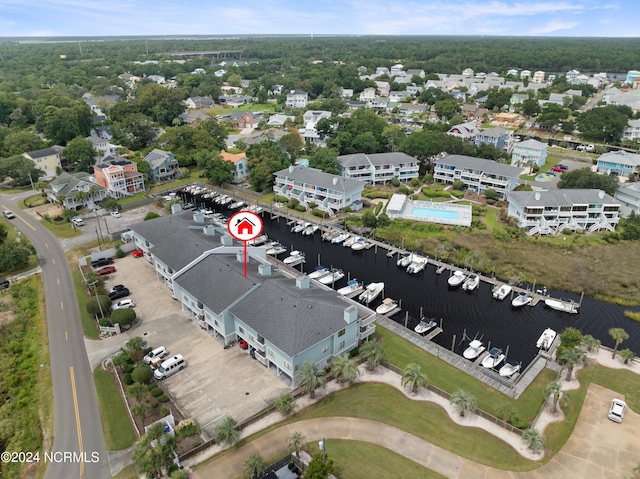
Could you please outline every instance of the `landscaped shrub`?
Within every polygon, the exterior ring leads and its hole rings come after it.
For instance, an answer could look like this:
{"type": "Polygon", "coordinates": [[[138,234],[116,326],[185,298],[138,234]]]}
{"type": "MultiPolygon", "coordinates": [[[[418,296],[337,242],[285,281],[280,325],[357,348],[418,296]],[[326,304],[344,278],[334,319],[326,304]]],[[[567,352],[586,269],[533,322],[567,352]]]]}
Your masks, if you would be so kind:
{"type": "Polygon", "coordinates": [[[445,198],[449,198],[451,194],[447,191],[440,189],[433,188],[429,188],[425,187],[426,188],[422,188],[422,193],[426,196],[430,198],[439,198],[437,197],[445,198]]]}
{"type": "Polygon", "coordinates": [[[295,198],[290,198],[292,199],[289,199],[286,206],[290,209],[294,209],[299,203],[299,200],[295,198]]]}
{"type": "Polygon", "coordinates": [[[456,190],[452,191],[451,190],[451,195],[459,199],[463,198],[464,194],[464,192],[456,190]]]}
{"type": "Polygon", "coordinates": [[[393,177],[390,182],[392,186],[396,187],[400,186],[400,182],[397,178],[393,177]]]}
{"type": "Polygon", "coordinates": [[[156,383],[150,382],[147,386],[148,391],[151,391],[157,388],[158,387],[156,383]]]}
{"type": "Polygon", "coordinates": [[[125,373],[132,373],[132,372],[134,369],[134,364],[130,363],[126,363],[123,365],[123,369],[125,373]]]}
{"type": "Polygon", "coordinates": [[[349,206],[346,207],[341,210],[346,213],[349,213],[353,211],[351,207],[349,206]]]}
{"type": "Polygon", "coordinates": [[[157,213],[153,212],[149,212],[144,216],[143,221],[147,221],[153,219],[158,218],[161,216],[157,213]]]}
{"type": "Polygon", "coordinates": [[[563,230],[563,234],[568,236],[572,235],[573,231],[569,228],[564,228],[563,230]]]}
{"type": "Polygon", "coordinates": [[[135,309],[129,308],[124,308],[122,309],[118,309],[112,312],[111,317],[111,321],[114,323],[119,323],[121,327],[126,327],[132,324],[136,317],[135,309]]]}
{"type": "Polygon", "coordinates": [[[375,199],[379,198],[386,199],[390,198],[390,194],[389,192],[379,191],[371,191],[366,193],[365,192],[364,196],[371,199],[375,199]]]}
{"type": "Polygon", "coordinates": [[[151,378],[151,372],[150,368],[146,365],[140,365],[133,370],[131,374],[134,381],[140,383],[147,383],[151,378]]]}
{"type": "Polygon", "coordinates": [[[276,195],[275,197],[274,195],[274,201],[281,203],[286,203],[290,200],[285,196],[276,195]]]}
{"type": "Polygon", "coordinates": [[[93,296],[87,300],[86,307],[87,312],[92,315],[97,315],[106,313],[111,310],[112,303],[111,299],[105,295],[98,295],[97,298],[93,296]]]}
{"type": "Polygon", "coordinates": [[[295,210],[300,212],[304,212],[306,211],[306,207],[303,205],[299,204],[294,207],[295,210]]]}
{"type": "Polygon", "coordinates": [[[169,401],[169,398],[165,395],[164,394],[158,397],[158,401],[161,403],[165,403],[169,401]]]}
{"type": "Polygon", "coordinates": [[[413,190],[412,190],[405,185],[402,185],[399,189],[398,187],[398,192],[399,194],[410,195],[413,193],[413,190]]]}
{"type": "Polygon", "coordinates": [[[484,194],[487,199],[491,199],[495,200],[499,199],[499,197],[497,191],[494,189],[490,188],[486,190],[484,194]]]}
{"type": "Polygon", "coordinates": [[[381,209],[382,209],[383,205],[382,203],[377,203],[374,212],[374,214],[377,216],[381,209]]]}
{"type": "Polygon", "coordinates": [[[417,178],[412,178],[410,184],[415,188],[419,187],[420,183],[420,180],[417,178]]]}
{"type": "Polygon", "coordinates": [[[150,392],[153,397],[158,397],[162,395],[163,394],[163,390],[159,387],[155,386],[150,392]]]}
{"type": "Polygon", "coordinates": [[[127,255],[126,254],[120,247],[119,245],[116,249],[116,253],[115,253],[117,258],[122,258],[127,255]]]}
{"type": "Polygon", "coordinates": [[[312,212],[313,215],[321,218],[326,218],[328,215],[329,214],[325,211],[317,209],[312,210],[312,212]]]}
{"type": "Polygon", "coordinates": [[[170,411],[169,410],[166,406],[163,406],[160,410],[160,416],[163,417],[164,417],[168,416],[170,411]]]}
{"type": "Polygon", "coordinates": [[[134,383],[134,381],[131,374],[130,373],[126,373],[123,377],[123,383],[126,385],[130,385],[134,383]]]}
{"type": "Polygon", "coordinates": [[[159,405],[158,401],[153,401],[150,406],[152,407],[150,408],[155,408],[159,405]]]}
{"type": "Polygon", "coordinates": [[[455,180],[452,184],[453,191],[454,190],[458,190],[460,191],[464,189],[465,187],[465,183],[461,180],[455,180]]]}
{"type": "Polygon", "coordinates": [[[186,437],[194,435],[199,433],[200,431],[199,427],[193,420],[189,419],[184,420],[179,422],[177,426],[176,425],[176,430],[177,434],[181,437],[186,437]]]}

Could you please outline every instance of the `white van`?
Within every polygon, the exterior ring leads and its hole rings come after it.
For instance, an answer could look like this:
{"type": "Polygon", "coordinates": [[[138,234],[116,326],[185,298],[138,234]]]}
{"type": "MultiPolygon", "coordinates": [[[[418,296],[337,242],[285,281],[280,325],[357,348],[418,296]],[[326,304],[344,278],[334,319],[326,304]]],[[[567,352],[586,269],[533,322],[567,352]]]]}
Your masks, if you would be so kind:
{"type": "Polygon", "coordinates": [[[164,379],[168,377],[185,368],[187,364],[182,355],[178,354],[162,362],[162,363],[154,372],[154,377],[159,380],[164,379]]]}

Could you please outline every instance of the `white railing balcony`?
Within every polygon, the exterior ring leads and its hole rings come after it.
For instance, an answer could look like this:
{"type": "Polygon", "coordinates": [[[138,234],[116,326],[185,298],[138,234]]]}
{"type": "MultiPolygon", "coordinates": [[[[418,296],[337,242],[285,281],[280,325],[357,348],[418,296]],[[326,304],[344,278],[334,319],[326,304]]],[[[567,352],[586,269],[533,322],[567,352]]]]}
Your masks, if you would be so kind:
{"type": "Polygon", "coordinates": [[[359,339],[362,340],[366,339],[374,333],[376,328],[375,325],[371,324],[371,325],[364,327],[360,327],[359,334],[359,339]]]}
{"type": "Polygon", "coordinates": [[[369,315],[364,317],[360,319],[360,326],[363,327],[367,326],[371,324],[375,321],[376,317],[376,315],[375,314],[371,314],[369,315]]]}

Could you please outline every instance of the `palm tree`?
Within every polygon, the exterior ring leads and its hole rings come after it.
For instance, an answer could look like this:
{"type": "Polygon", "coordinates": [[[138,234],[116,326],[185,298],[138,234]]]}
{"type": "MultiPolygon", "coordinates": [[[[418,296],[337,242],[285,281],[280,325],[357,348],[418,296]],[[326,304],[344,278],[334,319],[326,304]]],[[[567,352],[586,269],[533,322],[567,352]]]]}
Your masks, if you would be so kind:
{"type": "Polygon", "coordinates": [[[356,379],[359,374],[360,373],[356,362],[346,354],[339,355],[334,358],[331,365],[331,370],[335,375],[336,379],[341,383],[345,381],[350,382],[356,379]]]}
{"type": "Polygon", "coordinates": [[[221,423],[217,425],[214,431],[214,435],[216,442],[221,443],[223,442],[229,445],[233,444],[238,440],[240,432],[237,429],[237,422],[231,417],[227,415],[221,423]]]}
{"type": "Polygon", "coordinates": [[[598,339],[590,335],[585,335],[582,340],[582,345],[587,348],[587,352],[590,352],[597,353],[601,346],[601,341],[598,339]]]}
{"type": "Polygon", "coordinates": [[[538,452],[544,445],[544,438],[540,432],[533,428],[529,428],[523,431],[522,438],[528,446],[533,452],[538,452]]]}
{"type": "Polygon", "coordinates": [[[613,351],[612,359],[615,359],[616,354],[618,346],[625,340],[629,339],[629,334],[622,328],[612,328],[608,330],[610,335],[615,341],[615,345],[613,351]]]}
{"type": "Polygon", "coordinates": [[[558,358],[560,364],[567,368],[566,381],[572,381],[572,374],[574,366],[586,363],[586,352],[578,347],[574,347],[574,348],[562,350],[558,358]]]}
{"type": "Polygon", "coordinates": [[[554,381],[547,384],[544,389],[544,394],[546,399],[552,396],[552,405],[551,412],[555,413],[557,408],[557,404],[561,394],[561,385],[558,381],[554,381]]]}
{"type": "Polygon", "coordinates": [[[134,398],[139,402],[147,395],[148,391],[147,387],[141,383],[135,383],[127,386],[126,390],[126,394],[134,398]]]}
{"type": "Polygon", "coordinates": [[[458,410],[461,417],[464,417],[466,411],[474,413],[477,408],[477,404],[475,396],[468,392],[463,390],[458,390],[451,395],[450,401],[458,410]]]}
{"type": "Polygon", "coordinates": [[[245,470],[250,476],[252,479],[257,478],[260,474],[266,467],[266,463],[263,457],[258,453],[254,453],[247,458],[243,463],[243,466],[245,470]]]}
{"type": "Polygon", "coordinates": [[[295,431],[288,437],[288,446],[294,450],[297,458],[301,457],[300,456],[300,450],[306,438],[299,432],[295,431]]]}
{"type": "Polygon", "coordinates": [[[293,405],[294,399],[292,395],[287,393],[280,395],[277,399],[274,404],[275,409],[285,416],[289,415],[293,410],[293,405]]]}
{"type": "Polygon", "coordinates": [[[426,387],[428,383],[427,377],[425,373],[422,373],[421,368],[418,364],[414,363],[409,363],[404,370],[402,376],[401,381],[401,385],[410,389],[414,393],[412,394],[417,394],[419,388],[426,387]]]}
{"type": "Polygon", "coordinates": [[[91,200],[93,206],[95,206],[95,196],[100,190],[100,189],[97,185],[93,185],[89,187],[88,192],[89,197],[91,200]]]}
{"type": "Polygon", "coordinates": [[[368,340],[360,349],[360,354],[365,360],[367,364],[367,368],[371,371],[373,370],[385,360],[385,353],[380,343],[374,340],[368,340]]]}
{"type": "Polygon", "coordinates": [[[135,404],[131,407],[131,412],[134,417],[139,417],[142,422],[143,427],[144,425],[144,420],[146,416],[150,409],[149,405],[143,402],[139,402],[135,404]]]}
{"type": "Polygon", "coordinates": [[[324,371],[318,368],[313,361],[307,361],[302,363],[301,371],[298,376],[298,384],[303,388],[304,392],[309,394],[310,399],[315,399],[315,390],[319,387],[325,387],[326,382],[324,375],[324,371]]]}
{"type": "Polygon", "coordinates": [[[86,206],[86,201],[89,197],[90,196],[88,192],[80,190],[78,190],[74,195],[73,199],[76,204],[80,203],[84,209],[86,206]]]}
{"type": "Polygon", "coordinates": [[[516,415],[516,410],[511,404],[506,402],[502,402],[496,406],[495,411],[497,415],[502,421],[507,422],[511,422],[516,415]]]}
{"type": "Polygon", "coordinates": [[[636,354],[631,350],[627,348],[619,351],[619,355],[625,365],[630,363],[632,364],[636,362],[637,358],[636,354]]]}

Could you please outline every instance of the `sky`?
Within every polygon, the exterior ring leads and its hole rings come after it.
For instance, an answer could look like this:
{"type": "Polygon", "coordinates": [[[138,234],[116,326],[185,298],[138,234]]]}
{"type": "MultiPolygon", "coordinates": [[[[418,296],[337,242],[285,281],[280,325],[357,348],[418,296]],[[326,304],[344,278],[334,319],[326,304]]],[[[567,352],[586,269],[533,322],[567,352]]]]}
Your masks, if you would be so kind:
{"type": "Polygon", "coordinates": [[[476,35],[499,36],[635,37],[639,35],[640,1],[636,0],[390,0],[108,0],[0,0],[0,37],[25,36],[115,36],[280,34],[399,35],[476,35]]]}

